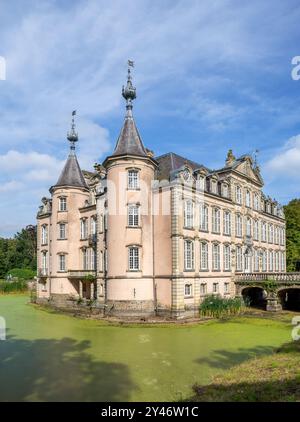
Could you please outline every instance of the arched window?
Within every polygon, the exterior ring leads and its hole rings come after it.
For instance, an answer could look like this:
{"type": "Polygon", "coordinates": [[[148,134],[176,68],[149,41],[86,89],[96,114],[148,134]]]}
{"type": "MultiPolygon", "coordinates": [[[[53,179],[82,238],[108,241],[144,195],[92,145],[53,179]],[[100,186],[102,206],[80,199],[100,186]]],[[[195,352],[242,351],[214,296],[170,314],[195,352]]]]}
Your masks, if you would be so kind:
{"type": "Polygon", "coordinates": [[[236,249],[236,270],[238,271],[242,271],[242,263],[243,261],[242,248],[241,246],[237,246],[236,249]]]}
{"type": "Polygon", "coordinates": [[[212,246],[213,264],[213,270],[215,271],[219,271],[220,269],[220,245],[216,243],[215,242],[212,246]]]}
{"type": "Polygon", "coordinates": [[[216,208],[213,208],[212,228],[212,231],[215,233],[220,233],[220,209],[216,208]]]}
{"type": "Polygon", "coordinates": [[[184,269],[189,271],[194,269],[194,242],[191,240],[185,240],[184,243],[184,269]]]}
{"type": "Polygon", "coordinates": [[[193,203],[191,200],[187,200],[185,201],[184,212],[184,227],[187,228],[193,228],[193,203]]]}
{"type": "Polygon", "coordinates": [[[240,186],[236,186],[236,200],[237,204],[242,204],[242,190],[240,186]]]}
{"type": "Polygon", "coordinates": [[[231,235],[231,213],[228,211],[224,211],[224,234],[227,235],[231,235]]]}
{"type": "Polygon", "coordinates": [[[236,236],[238,237],[242,237],[242,231],[243,233],[242,226],[242,218],[240,214],[236,214],[236,218],[235,216],[236,222],[236,236]]]}
{"type": "Polygon", "coordinates": [[[207,242],[201,242],[200,245],[200,269],[203,270],[208,270],[208,246],[207,242]]]}
{"type": "Polygon", "coordinates": [[[139,225],[139,209],[138,205],[134,204],[132,204],[128,206],[128,226],[131,227],[138,227],[139,225]]]}
{"type": "Polygon", "coordinates": [[[208,207],[204,204],[200,204],[200,219],[199,217],[200,223],[200,230],[204,231],[208,231],[208,207]]]}
{"type": "Polygon", "coordinates": [[[129,171],[128,169],[128,189],[130,189],[134,190],[139,188],[139,171],[134,169],[130,169],[129,171]]]}
{"type": "Polygon", "coordinates": [[[224,245],[223,248],[224,267],[224,271],[230,271],[231,267],[231,250],[230,245],[224,245]]]}
{"type": "Polygon", "coordinates": [[[129,268],[130,271],[138,271],[140,268],[139,249],[140,248],[136,246],[132,246],[128,248],[128,252],[129,268]]]}
{"type": "Polygon", "coordinates": [[[252,236],[252,225],[251,218],[249,217],[247,217],[246,222],[246,235],[248,236],[252,236]]]}
{"type": "Polygon", "coordinates": [[[249,190],[246,190],[246,205],[247,207],[251,207],[251,195],[249,190]]]}

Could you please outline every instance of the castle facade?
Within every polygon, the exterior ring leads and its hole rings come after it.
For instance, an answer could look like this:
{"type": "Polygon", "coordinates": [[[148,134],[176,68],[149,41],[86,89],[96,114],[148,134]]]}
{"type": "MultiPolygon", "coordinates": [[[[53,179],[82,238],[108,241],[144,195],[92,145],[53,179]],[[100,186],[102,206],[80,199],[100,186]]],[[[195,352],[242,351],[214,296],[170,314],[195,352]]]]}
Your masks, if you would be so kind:
{"type": "Polygon", "coordinates": [[[136,96],[129,68],[127,84],[122,93],[126,103],[126,113],[124,122],[114,150],[102,163],[95,165],[94,171],[81,171],[75,152],[75,145],[78,140],[73,117],[72,128],[67,137],[71,146],[68,158],[56,184],[50,188],[50,198],[43,198],[37,215],[38,231],[38,272],[37,297],[39,302],[49,302],[61,307],[88,304],[106,315],[163,315],[178,318],[196,314],[201,301],[207,294],[219,294],[225,297],[234,297],[237,293],[235,281],[239,275],[285,273],[285,222],[283,208],[274,200],[265,196],[262,190],[263,182],[256,160],[247,155],[236,158],[230,149],[223,168],[214,170],[194,161],[171,152],[157,157],[143,145],[132,114],[133,102],[136,96]]]}

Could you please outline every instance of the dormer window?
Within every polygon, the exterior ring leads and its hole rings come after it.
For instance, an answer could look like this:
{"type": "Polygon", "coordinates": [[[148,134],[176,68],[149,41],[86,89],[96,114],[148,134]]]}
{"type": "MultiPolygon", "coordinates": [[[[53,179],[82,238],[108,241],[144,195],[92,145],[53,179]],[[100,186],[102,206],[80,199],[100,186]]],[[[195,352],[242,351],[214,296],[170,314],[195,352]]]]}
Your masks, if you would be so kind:
{"type": "Polygon", "coordinates": [[[67,211],[67,198],[65,197],[60,197],[59,200],[59,211],[67,211]]]}
{"type": "Polygon", "coordinates": [[[198,180],[198,186],[200,191],[204,191],[205,187],[205,178],[204,176],[200,176],[198,180]]]}
{"type": "Polygon", "coordinates": [[[216,180],[212,180],[211,183],[211,189],[212,193],[217,194],[217,182],[216,180]]]}
{"type": "Polygon", "coordinates": [[[139,174],[138,170],[134,170],[132,169],[128,171],[128,189],[130,189],[134,190],[139,188],[139,174]]]}

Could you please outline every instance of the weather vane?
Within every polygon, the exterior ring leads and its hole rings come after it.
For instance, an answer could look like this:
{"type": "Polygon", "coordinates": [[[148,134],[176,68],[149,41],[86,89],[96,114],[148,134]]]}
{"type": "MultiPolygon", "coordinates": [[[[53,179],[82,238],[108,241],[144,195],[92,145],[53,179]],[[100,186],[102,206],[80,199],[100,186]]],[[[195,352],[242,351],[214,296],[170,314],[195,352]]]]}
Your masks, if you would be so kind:
{"type": "Polygon", "coordinates": [[[257,159],[259,151],[260,150],[256,149],[255,150],[253,154],[254,160],[254,165],[257,166],[257,159]]]}
{"type": "Polygon", "coordinates": [[[78,140],[78,134],[75,130],[76,125],[75,124],[75,120],[76,110],[73,110],[72,112],[72,116],[71,131],[67,133],[67,138],[70,142],[70,148],[73,153],[75,150],[75,144],[78,140]]]}

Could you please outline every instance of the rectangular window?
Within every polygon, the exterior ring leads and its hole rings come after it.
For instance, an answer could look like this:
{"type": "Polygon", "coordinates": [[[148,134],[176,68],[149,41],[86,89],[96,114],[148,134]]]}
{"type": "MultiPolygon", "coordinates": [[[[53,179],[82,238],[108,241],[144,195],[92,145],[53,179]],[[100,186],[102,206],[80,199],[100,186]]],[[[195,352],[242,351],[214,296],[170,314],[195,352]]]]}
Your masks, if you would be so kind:
{"type": "Polygon", "coordinates": [[[48,242],[48,229],[47,225],[43,225],[42,227],[41,242],[42,245],[46,245],[48,242]]]}
{"type": "Polygon", "coordinates": [[[184,227],[187,228],[193,228],[193,202],[190,200],[186,201],[185,200],[184,211],[184,227]]]}
{"type": "Polygon", "coordinates": [[[225,211],[224,214],[224,234],[227,235],[231,235],[231,213],[227,211],[225,211]]]}
{"type": "Polygon", "coordinates": [[[138,227],[139,225],[139,207],[136,205],[129,205],[128,208],[128,226],[133,227],[138,227]]]}
{"type": "Polygon", "coordinates": [[[95,270],[96,268],[96,253],[95,249],[91,248],[90,251],[90,268],[91,270],[95,270]]]}
{"type": "Polygon", "coordinates": [[[263,251],[262,258],[262,271],[266,272],[267,270],[267,252],[265,251],[263,251]]]}
{"type": "Polygon", "coordinates": [[[62,271],[66,271],[66,259],[65,255],[59,255],[59,270],[62,271]]]}
{"type": "Polygon", "coordinates": [[[254,250],[254,271],[257,272],[259,271],[259,254],[258,250],[254,250]]]}
{"type": "Polygon", "coordinates": [[[189,240],[185,240],[184,243],[184,269],[187,270],[193,270],[194,268],[194,246],[193,241],[189,240]]]}
{"type": "Polygon", "coordinates": [[[81,219],[80,222],[80,232],[81,238],[82,240],[87,239],[88,235],[88,231],[87,220],[85,219],[81,219]]]}
{"type": "Polygon", "coordinates": [[[201,295],[205,295],[207,292],[207,284],[205,283],[201,283],[200,286],[200,293],[201,295]]]}
{"type": "Polygon", "coordinates": [[[281,272],[285,272],[285,255],[282,251],[281,254],[281,272]]]}
{"type": "Polygon", "coordinates": [[[134,271],[139,270],[139,248],[137,247],[129,247],[129,270],[134,271]]]}
{"type": "Polygon", "coordinates": [[[254,227],[253,234],[254,240],[258,241],[259,239],[259,224],[258,220],[255,220],[254,223],[254,227]]]}
{"type": "Polygon", "coordinates": [[[271,271],[272,273],[273,269],[273,264],[274,256],[272,251],[269,251],[269,271],[271,271]]]}
{"type": "Polygon", "coordinates": [[[236,217],[236,237],[242,237],[242,218],[240,214],[237,214],[236,217]]]}
{"type": "Polygon", "coordinates": [[[246,220],[246,235],[250,237],[252,236],[252,225],[251,218],[248,217],[246,220]]]}
{"type": "Polygon", "coordinates": [[[219,291],[219,283],[215,283],[217,282],[213,283],[213,293],[218,293],[219,291]]]}
{"type": "Polygon", "coordinates": [[[225,294],[230,293],[230,283],[229,282],[225,282],[224,285],[224,292],[225,294]]]}
{"type": "Polygon", "coordinates": [[[268,241],[269,243],[273,243],[274,237],[274,228],[272,224],[269,224],[269,236],[268,241]]]}
{"type": "Polygon", "coordinates": [[[212,245],[213,259],[213,270],[217,271],[220,270],[220,245],[218,244],[214,244],[212,245]]]}
{"type": "Polygon", "coordinates": [[[222,190],[223,194],[223,197],[228,198],[229,194],[228,186],[227,184],[223,184],[222,190]]]}
{"type": "Polygon", "coordinates": [[[200,204],[200,230],[207,231],[208,231],[208,207],[204,204],[200,204]]]}
{"type": "Polygon", "coordinates": [[[42,255],[42,275],[47,275],[47,260],[48,262],[47,256],[47,252],[43,252],[42,255]]]}
{"type": "Polygon", "coordinates": [[[201,242],[200,245],[200,269],[203,270],[208,270],[208,244],[205,242],[201,242]]]}
{"type": "Polygon", "coordinates": [[[198,180],[198,189],[203,192],[205,188],[205,178],[204,176],[200,176],[198,180]]]}
{"type": "Polygon", "coordinates": [[[187,297],[192,296],[192,285],[190,284],[185,284],[185,296],[187,297]]]}
{"type": "Polygon", "coordinates": [[[83,270],[88,270],[89,268],[89,262],[88,249],[84,249],[82,250],[83,262],[83,270]]]}
{"type": "Polygon", "coordinates": [[[236,267],[237,271],[242,271],[242,248],[239,246],[237,246],[236,251],[236,267]]]}
{"type": "Polygon", "coordinates": [[[262,222],[261,238],[262,241],[265,242],[266,242],[267,238],[267,226],[265,222],[262,222]]]}
{"type": "Polygon", "coordinates": [[[236,200],[237,204],[242,204],[242,191],[240,186],[236,186],[236,200]]]}
{"type": "Polygon", "coordinates": [[[92,235],[96,235],[97,233],[97,221],[96,217],[92,217],[91,220],[91,233],[92,235]]]}
{"type": "Polygon", "coordinates": [[[251,206],[251,196],[250,191],[247,190],[246,193],[246,206],[249,207],[251,206]]]}
{"type": "Polygon", "coordinates": [[[139,187],[139,172],[136,170],[129,170],[128,173],[128,189],[138,189],[139,187]]]}
{"type": "Polygon", "coordinates": [[[61,197],[60,199],[59,197],[59,211],[66,211],[67,209],[67,199],[65,197],[61,197]]]}
{"type": "Polygon", "coordinates": [[[214,208],[213,211],[212,227],[212,231],[215,233],[220,233],[220,210],[218,208],[214,208]]]}
{"type": "Polygon", "coordinates": [[[224,245],[223,250],[224,248],[224,271],[230,271],[231,267],[231,257],[230,253],[231,253],[229,245],[224,245]]]}
{"type": "Polygon", "coordinates": [[[66,239],[66,224],[64,223],[60,223],[59,226],[59,239],[61,240],[66,239]]]}

